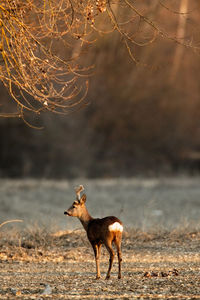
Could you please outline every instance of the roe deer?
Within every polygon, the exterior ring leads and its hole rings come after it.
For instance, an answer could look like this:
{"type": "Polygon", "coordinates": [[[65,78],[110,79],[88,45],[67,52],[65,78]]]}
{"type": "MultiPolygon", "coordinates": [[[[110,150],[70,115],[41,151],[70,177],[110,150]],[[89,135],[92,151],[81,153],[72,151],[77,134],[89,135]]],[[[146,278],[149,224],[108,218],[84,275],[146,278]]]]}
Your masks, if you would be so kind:
{"type": "Polygon", "coordinates": [[[87,233],[87,236],[93,248],[95,257],[96,265],[96,279],[100,279],[100,267],[99,269],[100,250],[103,243],[108,251],[110,255],[108,273],[107,271],[106,279],[109,279],[113,262],[114,256],[114,251],[112,247],[112,243],[114,242],[116,246],[117,250],[118,258],[118,278],[121,279],[121,265],[122,259],[121,248],[121,244],[123,228],[122,222],[117,218],[113,216],[109,216],[101,219],[97,218],[92,218],[89,213],[85,205],[86,200],[86,196],[84,193],[81,198],[80,193],[85,189],[81,185],[76,191],[77,196],[71,207],[63,213],[69,216],[76,217],[80,220],[83,226],[87,233]]]}

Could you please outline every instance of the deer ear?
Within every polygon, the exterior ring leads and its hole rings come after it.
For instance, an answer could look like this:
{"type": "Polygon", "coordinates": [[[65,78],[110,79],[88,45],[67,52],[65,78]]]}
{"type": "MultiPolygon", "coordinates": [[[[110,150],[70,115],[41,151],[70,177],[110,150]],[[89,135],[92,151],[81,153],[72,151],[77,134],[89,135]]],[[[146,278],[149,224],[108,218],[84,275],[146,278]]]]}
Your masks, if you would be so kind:
{"type": "Polygon", "coordinates": [[[86,202],[86,194],[83,194],[80,200],[80,203],[83,204],[86,202]]]}

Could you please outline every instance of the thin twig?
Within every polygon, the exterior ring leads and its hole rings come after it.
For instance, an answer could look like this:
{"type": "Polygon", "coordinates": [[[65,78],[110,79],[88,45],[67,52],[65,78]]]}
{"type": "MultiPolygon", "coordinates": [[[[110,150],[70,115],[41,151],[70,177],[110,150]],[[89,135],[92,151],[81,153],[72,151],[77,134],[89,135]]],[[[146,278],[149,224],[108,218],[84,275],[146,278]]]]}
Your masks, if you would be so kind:
{"type": "Polygon", "coordinates": [[[0,228],[5,225],[9,223],[16,222],[23,222],[23,220],[16,219],[14,220],[8,220],[0,224],[0,228]]]}

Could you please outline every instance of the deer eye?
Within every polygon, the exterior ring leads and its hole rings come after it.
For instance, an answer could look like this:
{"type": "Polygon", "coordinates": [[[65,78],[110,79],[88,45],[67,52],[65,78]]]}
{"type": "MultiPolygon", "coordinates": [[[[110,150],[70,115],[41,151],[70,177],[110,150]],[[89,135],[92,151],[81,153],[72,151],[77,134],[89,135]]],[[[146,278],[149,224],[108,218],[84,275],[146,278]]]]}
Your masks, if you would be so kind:
{"type": "Polygon", "coordinates": [[[75,204],[74,206],[73,204],[72,208],[76,208],[75,204]]]}

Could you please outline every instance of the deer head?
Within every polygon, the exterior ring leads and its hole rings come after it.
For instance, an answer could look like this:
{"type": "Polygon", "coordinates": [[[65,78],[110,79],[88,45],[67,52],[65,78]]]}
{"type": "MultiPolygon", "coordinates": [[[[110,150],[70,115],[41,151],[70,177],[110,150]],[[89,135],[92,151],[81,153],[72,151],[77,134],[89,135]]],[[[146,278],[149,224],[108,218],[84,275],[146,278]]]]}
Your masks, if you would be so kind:
{"type": "Polygon", "coordinates": [[[66,215],[80,218],[83,214],[85,212],[85,208],[86,196],[84,193],[81,197],[80,194],[84,189],[84,188],[81,184],[79,187],[75,189],[77,197],[76,198],[76,199],[67,211],[64,212],[66,215]]]}

